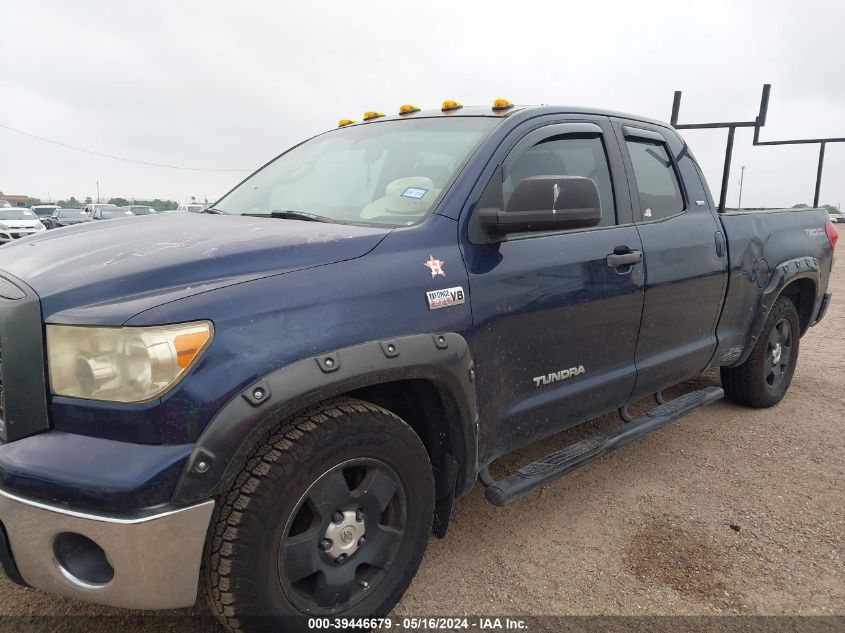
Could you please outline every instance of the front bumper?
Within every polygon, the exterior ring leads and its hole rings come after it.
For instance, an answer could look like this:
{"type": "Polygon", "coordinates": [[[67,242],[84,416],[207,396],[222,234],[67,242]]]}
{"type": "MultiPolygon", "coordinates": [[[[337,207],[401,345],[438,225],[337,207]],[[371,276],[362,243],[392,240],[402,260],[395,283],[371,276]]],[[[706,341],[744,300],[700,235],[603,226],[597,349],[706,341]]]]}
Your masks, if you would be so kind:
{"type": "Polygon", "coordinates": [[[36,234],[42,231],[39,230],[30,229],[0,229],[0,243],[6,242],[36,234]]]}
{"type": "Polygon", "coordinates": [[[23,580],[34,588],[90,602],[133,609],[169,609],[193,606],[196,600],[199,573],[205,539],[214,504],[211,500],[190,507],[166,510],[155,514],[125,518],[84,513],[31,500],[0,490],[0,521],[5,529],[13,563],[23,580]]]}

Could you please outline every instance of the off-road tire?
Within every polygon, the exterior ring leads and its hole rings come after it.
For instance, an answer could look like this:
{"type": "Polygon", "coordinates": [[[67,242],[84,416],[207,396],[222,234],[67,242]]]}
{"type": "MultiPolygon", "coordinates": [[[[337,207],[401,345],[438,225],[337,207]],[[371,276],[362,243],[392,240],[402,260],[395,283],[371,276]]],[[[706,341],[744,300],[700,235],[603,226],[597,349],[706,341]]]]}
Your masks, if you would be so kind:
{"type": "Polygon", "coordinates": [[[777,404],[784,396],[790,385],[798,359],[800,336],[800,324],[798,314],[794,303],[786,297],[779,297],[771,309],[750,355],[742,364],[735,367],[724,367],[720,369],[722,385],[727,396],[733,401],[741,405],[756,408],[766,408],[777,404]],[[771,362],[770,339],[775,328],[784,321],[788,323],[791,336],[790,358],[782,373],[782,378],[773,386],[768,384],[765,375],[768,366],[771,362]]]}
{"type": "Polygon", "coordinates": [[[295,510],[300,507],[305,495],[327,471],[356,459],[376,460],[394,470],[407,503],[404,535],[392,551],[396,552],[380,581],[349,610],[335,612],[329,618],[380,617],[389,612],[407,589],[420,564],[432,528],[434,505],[433,473],[426,449],[414,431],[401,419],[385,409],[360,400],[343,398],[328,401],[277,425],[258,446],[227,493],[218,500],[207,539],[201,576],[203,591],[213,613],[231,631],[257,632],[307,630],[308,616],[289,599],[283,584],[279,553],[295,510]]]}

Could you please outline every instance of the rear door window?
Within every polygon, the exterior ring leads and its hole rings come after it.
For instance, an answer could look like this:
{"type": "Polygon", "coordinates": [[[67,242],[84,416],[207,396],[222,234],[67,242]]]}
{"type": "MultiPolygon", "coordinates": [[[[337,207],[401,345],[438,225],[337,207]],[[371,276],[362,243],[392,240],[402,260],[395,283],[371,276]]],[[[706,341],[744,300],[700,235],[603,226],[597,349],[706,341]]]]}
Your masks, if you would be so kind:
{"type": "Polygon", "coordinates": [[[663,143],[628,138],[626,144],[635,175],[643,221],[656,220],[678,214],[685,210],[685,202],[672,161],[663,143]]]}

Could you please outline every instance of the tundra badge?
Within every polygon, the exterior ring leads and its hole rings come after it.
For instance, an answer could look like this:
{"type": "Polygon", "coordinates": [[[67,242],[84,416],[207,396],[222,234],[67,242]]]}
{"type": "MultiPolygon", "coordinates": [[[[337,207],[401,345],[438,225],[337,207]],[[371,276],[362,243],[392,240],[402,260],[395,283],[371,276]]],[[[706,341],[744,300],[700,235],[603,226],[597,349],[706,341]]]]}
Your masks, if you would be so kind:
{"type": "Polygon", "coordinates": [[[543,386],[583,374],[585,373],[585,369],[583,365],[579,365],[579,366],[561,370],[557,372],[551,373],[546,375],[533,378],[536,387],[543,386]]]}

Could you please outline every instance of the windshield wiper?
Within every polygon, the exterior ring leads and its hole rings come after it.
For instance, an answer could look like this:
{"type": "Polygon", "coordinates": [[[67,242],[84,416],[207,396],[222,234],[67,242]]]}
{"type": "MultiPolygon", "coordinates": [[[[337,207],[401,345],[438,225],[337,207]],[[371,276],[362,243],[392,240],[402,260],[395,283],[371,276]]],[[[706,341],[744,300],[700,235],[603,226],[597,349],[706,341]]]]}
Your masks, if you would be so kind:
{"type": "Polygon", "coordinates": [[[207,208],[201,211],[201,213],[216,214],[227,214],[227,213],[218,209],[210,207],[207,208]]]}
{"type": "Polygon", "coordinates": [[[242,214],[253,217],[272,217],[278,219],[294,219],[298,220],[328,223],[338,223],[335,219],[328,217],[302,211],[288,210],[275,210],[265,214],[242,214]]]}

